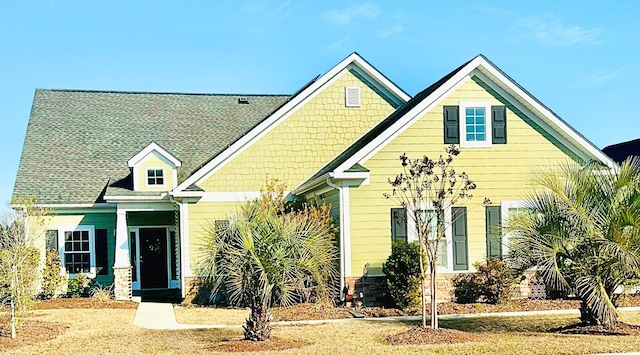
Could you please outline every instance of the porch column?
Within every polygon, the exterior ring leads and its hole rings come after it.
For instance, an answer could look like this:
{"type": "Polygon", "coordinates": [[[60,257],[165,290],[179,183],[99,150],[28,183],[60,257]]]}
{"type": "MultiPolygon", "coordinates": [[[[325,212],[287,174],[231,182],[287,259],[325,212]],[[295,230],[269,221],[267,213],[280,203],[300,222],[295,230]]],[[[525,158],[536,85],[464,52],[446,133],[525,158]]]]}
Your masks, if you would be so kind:
{"type": "Polygon", "coordinates": [[[130,261],[127,224],[126,219],[126,210],[118,208],[117,211],[115,245],[115,259],[113,268],[114,272],[114,293],[117,300],[131,300],[132,296],[132,269],[130,261]]]}

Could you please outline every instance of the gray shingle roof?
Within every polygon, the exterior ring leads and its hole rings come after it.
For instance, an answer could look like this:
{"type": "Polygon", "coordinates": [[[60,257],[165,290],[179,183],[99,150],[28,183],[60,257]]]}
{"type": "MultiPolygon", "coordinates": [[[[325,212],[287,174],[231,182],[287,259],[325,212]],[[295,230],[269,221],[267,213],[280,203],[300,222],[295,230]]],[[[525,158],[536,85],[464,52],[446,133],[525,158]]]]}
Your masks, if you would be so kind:
{"type": "Polygon", "coordinates": [[[36,92],[14,189],[14,197],[35,197],[38,203],[98,203],[108,183],[117,189],[126,188],[130,172],[126,162],[153,141],[183,162],[178,178],[181,183],[199,166],[220,152],[288,100],[290,96],[280,95],[220,95],[54,90],[40,90],[36,92]],[[239,103],[239,97],[247,97],[248,103],[239,103]]]}

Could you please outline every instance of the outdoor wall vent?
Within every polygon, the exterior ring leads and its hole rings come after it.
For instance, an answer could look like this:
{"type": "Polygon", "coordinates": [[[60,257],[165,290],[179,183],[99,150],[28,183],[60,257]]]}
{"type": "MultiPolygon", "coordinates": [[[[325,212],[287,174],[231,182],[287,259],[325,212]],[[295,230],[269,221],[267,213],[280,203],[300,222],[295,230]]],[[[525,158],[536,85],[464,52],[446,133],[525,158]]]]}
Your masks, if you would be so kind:
{"type": "Polygon", "coordinates": [[[345,106],[348,107],[360,107],[361,103],[360,92],[360,87],[354,86],[348,86],[346,87],[345,88],[345,106]]]}
{"type": "Polygon", "coordinates": [[[239,97],[238,99],[238,103],[241,104],[248,104],[249,102],[247,97],[239,97]]]}

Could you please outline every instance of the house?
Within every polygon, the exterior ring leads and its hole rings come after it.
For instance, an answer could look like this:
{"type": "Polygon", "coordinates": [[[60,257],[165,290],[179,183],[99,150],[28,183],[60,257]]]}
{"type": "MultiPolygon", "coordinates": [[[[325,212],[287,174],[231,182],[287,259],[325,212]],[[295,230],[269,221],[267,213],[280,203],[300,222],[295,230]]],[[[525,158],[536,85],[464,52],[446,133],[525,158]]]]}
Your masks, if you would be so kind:
{"type": "Polygon", "coordinates": [[[567,159],[582,164],[595,160],[613,168],[615,163],[483,56],[476,56],[412,98],[355,52],[292,95],[211,95],[55,90],[36,91],[13,197],[34,197],[39,205],[51,208],[43,244],[58,251],[69,273],[87,272],[102,283],[114,283],[117,298],[126,299],[143,289],[179,289],[183,297],[198,280],[199,249],[204,229],[211,224],[223,224],[243,202],[258,197],[268,175],[284,181],[292,194],[329,203],[339,231],[341,281],[351,285],[364,278],[378,280],[394,239],[412,240],[415,236],[399,216],[404,211],[382,195],[391,190],[387,180],[399,172],[398,156],[405,152],[411,157],[438,156],[447,144],[459,144],[462,152],[455,162],[456,170],[466,171],[478,186],[475,195],[489,197],[494,203],[484,208],[481,199],[447,209],[446,218],[455,223],[447,229],[447,246],[439,265],[444,282],[456,273],[473,271],[472,262],[506,253],[495,227],[517,207],[530,186],[529,177],[532,166],[552,166],[567,159]]]}
{"type": "Polygon", "coordinates": [[[640,156],[640,138],[611,145],[610,145],[602,149],[602,151],[619,164],[628,158],[636,156],[640,156]]]}

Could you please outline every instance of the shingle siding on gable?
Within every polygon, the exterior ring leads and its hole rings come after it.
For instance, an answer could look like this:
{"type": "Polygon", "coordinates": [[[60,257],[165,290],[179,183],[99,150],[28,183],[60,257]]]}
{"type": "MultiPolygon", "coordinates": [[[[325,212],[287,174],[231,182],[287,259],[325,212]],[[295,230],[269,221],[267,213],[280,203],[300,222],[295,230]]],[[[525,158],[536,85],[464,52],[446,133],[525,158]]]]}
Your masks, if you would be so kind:
{"type": "Polygon", "coordinates": [[[288,188],[294,188],[388,115],[394,109],[389,103],[351,73],[346,71],[338,79],[271,131],[200,185],[205,191],[257,191],[264,185],[267,175],[281,180],[287,183],[288,188]],[[345,107],[345,86],[359,86],[361,90],[361,106],[357,108],[345,107]]]}
{"type": "Polygon", "coordinates": [[[175,155],[183,163],[178,176],[181,181],[194,169],[216,154],[287,100],[290,96],[171,94],[52,90],[37,90],[35,96],[22,155],[14,189],[14,197],[35,197],[39,203],[94,203],[109,181],[113,183],[125,178],[129,173],[127,161],[150,143],[155,142],[175,155]],[[238,104],[239,96],[247,97],[250,104],[238,104]]]}

